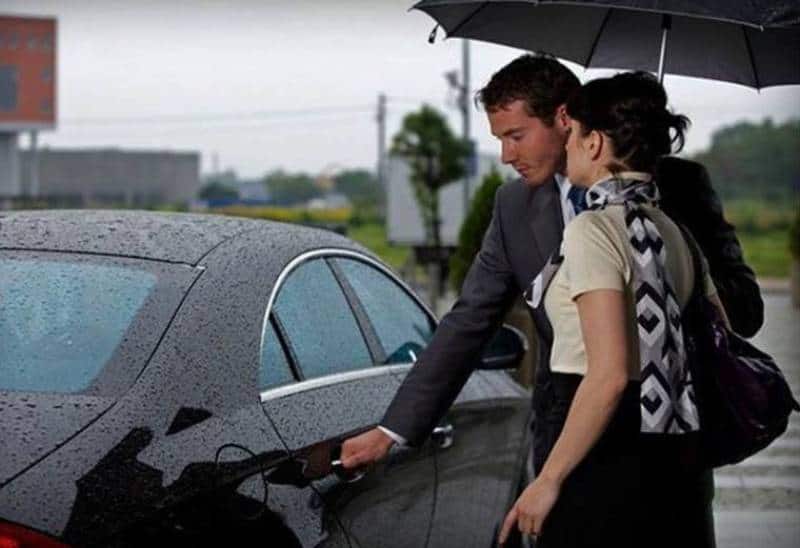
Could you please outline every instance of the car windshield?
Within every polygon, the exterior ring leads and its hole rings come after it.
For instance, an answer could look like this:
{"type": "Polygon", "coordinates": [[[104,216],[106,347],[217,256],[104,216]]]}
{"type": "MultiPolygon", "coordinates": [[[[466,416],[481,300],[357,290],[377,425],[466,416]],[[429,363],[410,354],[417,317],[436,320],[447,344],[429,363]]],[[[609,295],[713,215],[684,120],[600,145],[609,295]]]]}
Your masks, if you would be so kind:
{"type": "MultiPolygon", "coordinates": [[[[0,380],[1,390],[71,393],[81,392],[90,387],[123,344],[135,342],[148,352],[148,332],[138,333],[134,326],[150,302],[159,284],[157,269],[136,268],[130,261],[64,260],[50,260],[39,257],[23,258],[7,258],[0,256],[0,380]]],[[[163,314],[156,313],[149,320],[158,321],[163,314]]],[[[147,358],[140,356],[137,362],[147,358]]]]}

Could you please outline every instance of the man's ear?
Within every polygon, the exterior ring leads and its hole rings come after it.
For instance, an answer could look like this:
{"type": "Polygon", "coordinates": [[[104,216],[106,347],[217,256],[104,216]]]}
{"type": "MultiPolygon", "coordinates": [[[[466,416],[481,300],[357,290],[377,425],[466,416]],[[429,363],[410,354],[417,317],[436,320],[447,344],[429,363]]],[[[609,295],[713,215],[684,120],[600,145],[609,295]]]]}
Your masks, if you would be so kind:
{"type": "Polygon", "coordinates": [[[570,125],[570,119],[566,111],[566,104],[562,104],[557,107],[555,112],[554,121],[560,129],[565,130],[569,129],[570,125]]]}

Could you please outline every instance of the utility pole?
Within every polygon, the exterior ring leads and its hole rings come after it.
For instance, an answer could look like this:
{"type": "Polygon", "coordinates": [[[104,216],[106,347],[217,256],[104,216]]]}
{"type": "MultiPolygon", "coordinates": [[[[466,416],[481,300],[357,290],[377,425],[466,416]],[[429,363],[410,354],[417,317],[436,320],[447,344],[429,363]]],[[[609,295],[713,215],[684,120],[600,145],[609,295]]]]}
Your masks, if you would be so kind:
{"type": "Polygon", "coordinates": [[[470,138],[470,65],[469,40],[463,38],[462,43],[462,77],[460,99],[459,101],[462,115],[462,135],[465,143],[469,144],[469,155],[465,172],[463,186],[463,219],[466,220],[469,207],[469,189],[474,160],[472,146],[470,138]]]}
{"type": "Polygon", "coordinates": [[[219,157],[217,151],[213,151],[212,154],[212,176],[216,178],[219,174],[219,157]]]}
{"type": "Polygon", "coordinates": [[[445,78],[451,89],[456,90],[456,105],[462,116],[462,138],[469,147],[469,155],[466,159],[465,174],[463,180],[463,218],[466,219],[469,206],[469,192],[470,182],[475,166],[475,160],[470,137],[470,64],[469,41],[465,38],[462,42],[462,67],[460,75],[456,70],[445,73],[445,78]]]}
{"type": "Polygon", "coordinates": [[[378,182],[385,197],[387,193],[385,174],[385,166],[386,160],[385,156],[386,142],[386,107],[387,99],[385,93],[379,93],[378,98],[377,111],[376,118],[378,126],[378,144],[377,148],[378,152],[376,171],[378,182]]]}

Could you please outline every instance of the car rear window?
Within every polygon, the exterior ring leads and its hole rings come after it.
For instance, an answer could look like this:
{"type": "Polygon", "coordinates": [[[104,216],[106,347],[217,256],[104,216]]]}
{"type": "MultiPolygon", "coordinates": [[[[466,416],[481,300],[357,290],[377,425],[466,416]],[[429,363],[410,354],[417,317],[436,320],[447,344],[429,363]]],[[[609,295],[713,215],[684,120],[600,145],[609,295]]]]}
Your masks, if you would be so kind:
{"type": "MultiPolygon", "coordinates": [[[[143,365],[152,346],[153,333],[138,333],[135,327],[159,286],[158,269],[137,268],[130,261],[46,260],[39,258],[5,258],[0,255],[0,390],[71,393],[85,391],[95,381],[123,344],[131,348],[125,360],[143,365]]],[[[166,313],[156,311],[148,321],[167,323],[166,313]]]]}

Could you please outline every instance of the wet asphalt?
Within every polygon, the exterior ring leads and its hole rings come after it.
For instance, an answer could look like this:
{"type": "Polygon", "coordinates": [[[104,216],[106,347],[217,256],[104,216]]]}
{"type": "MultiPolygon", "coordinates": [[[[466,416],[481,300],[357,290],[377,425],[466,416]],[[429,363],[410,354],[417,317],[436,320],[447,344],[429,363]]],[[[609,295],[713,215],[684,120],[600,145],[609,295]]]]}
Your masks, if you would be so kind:
{"type": "MultiPolygon", "coordinates": [[[[736,465],[721,468],[715,471],[715,492],[714,509],[718,548],[741,548],[759,546],[774,548],[796,548],[800,546],[800,413],[794,413],[784,434],[763,451],[736,465]]],[[[800,401],[800,309],[792,306],[789,293],[785,291],[764,293],[766,323],[752,341],[757,347],[773,356],[781,368],[796,397],[800,401]]]]}

